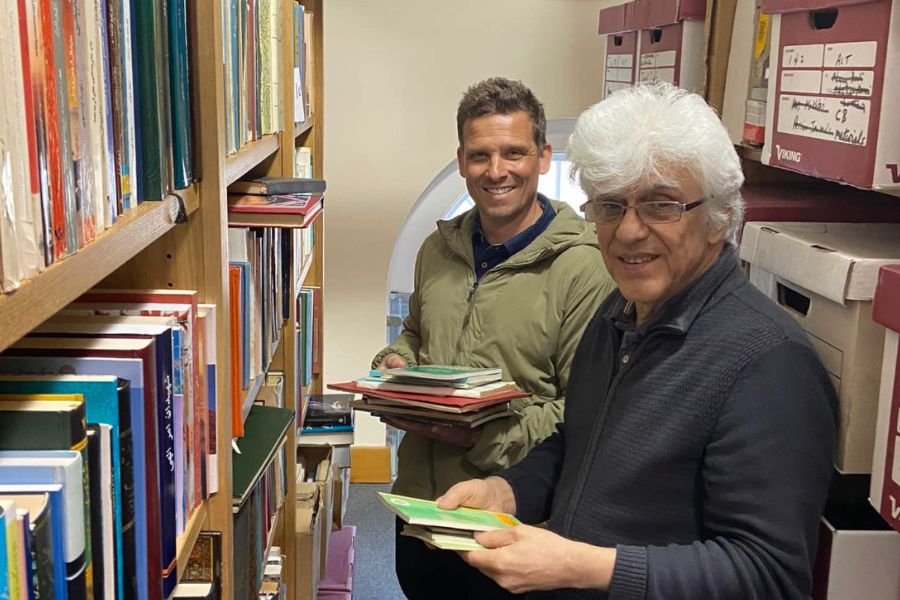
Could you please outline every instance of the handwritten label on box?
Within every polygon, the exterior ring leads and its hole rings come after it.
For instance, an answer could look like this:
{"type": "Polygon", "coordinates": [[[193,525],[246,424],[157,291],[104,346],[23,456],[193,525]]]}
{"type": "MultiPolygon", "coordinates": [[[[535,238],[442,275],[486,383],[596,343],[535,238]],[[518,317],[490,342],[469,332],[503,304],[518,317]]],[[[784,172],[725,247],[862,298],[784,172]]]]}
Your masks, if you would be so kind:
{"type": "Polygon", "coordinates": [[[855,68],[874,67],[876,62],[877,48],[877,41],[868,41],[866,42],[834,43],[825,45],[824,52],[824,67],[855,68]]]}
{"type": "MultiPolygon", "coordinates": [[[[842,70],[840,71],[825,71],[822,80],[822,93],[843,96],[850,96],[871,97],[874,83],[874,71],[870,70],[842,70]]],[[[793,91],[791,90],[785,90],[783,86],[781,91],[793,91]]]]}
{"type": "Polygon", "coordinates": [[[865,146],[867,141],[870,109],[870,101],[851,98],[838,98],[815,96],[802,96],[781,94],[779,98],[779,106],[777,131],[784,133],[830,141],[835,141],[858,146],[865,146]]]}
{"type": "Polygon", "coordinates": [[[812,44],[810,45],[802,45],[784,46],[782,56],[782,66],[786,68],[823,68],[824,44],[812,44]]]}
{"type": "Polygon", "coordinates": [[[607,57],[607,67],[612,68],[625,68],[632,69],[634,62],[634,58],[633,54],[630,53],[626,54],[609,54],[607,57]]]}

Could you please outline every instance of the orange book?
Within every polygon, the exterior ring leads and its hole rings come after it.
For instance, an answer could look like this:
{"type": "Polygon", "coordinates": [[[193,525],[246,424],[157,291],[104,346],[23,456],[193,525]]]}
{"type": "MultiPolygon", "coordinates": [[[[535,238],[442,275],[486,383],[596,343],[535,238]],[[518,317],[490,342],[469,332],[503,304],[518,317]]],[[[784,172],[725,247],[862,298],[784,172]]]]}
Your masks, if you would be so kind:
{"type": "Polygon", "coordinates": [[[241,312],[240,300],[241,296],[241,268],[236,266],[229,266],[229,289],[230,301],[229,308],[230,330],[230,344],[231,354],[230,358],[231,380],[232,418],[232,437],[243,437],[244,431],[242,412],[242,388],[241,384],[242,362],[241,347],[242,343],[241,312]]]}

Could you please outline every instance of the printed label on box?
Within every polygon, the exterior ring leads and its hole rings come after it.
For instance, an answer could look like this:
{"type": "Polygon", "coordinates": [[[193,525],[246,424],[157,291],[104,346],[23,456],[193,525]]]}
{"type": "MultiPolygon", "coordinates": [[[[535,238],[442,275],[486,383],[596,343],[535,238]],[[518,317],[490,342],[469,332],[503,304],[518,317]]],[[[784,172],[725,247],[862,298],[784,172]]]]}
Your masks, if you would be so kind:
{"type": "Polygon", "coordinates": [[[865,146],[867,141],[870,109],[870,101],[866,100],[810,96],[799,96],[782,94],[779,98],[780,104],[778,114],[777,132],[785,133],[829,141],[836,141],[858,146],[865,146]]]}
{"type": "Polygon", "coordinates": [[[822,72],[815,70],[791,70],[782,72],[781,81],[781,92],[795,93],[816,94],[821,93],[822,81],[822,72]]]}

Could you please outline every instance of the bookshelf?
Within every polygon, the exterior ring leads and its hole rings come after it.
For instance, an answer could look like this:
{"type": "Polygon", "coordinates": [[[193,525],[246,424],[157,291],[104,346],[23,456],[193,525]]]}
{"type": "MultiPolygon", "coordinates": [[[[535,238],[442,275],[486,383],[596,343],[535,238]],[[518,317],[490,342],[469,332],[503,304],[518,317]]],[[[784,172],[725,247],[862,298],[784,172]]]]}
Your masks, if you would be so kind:
{"type": "MultiPolygon", "coordinates": [[[[269,0],[277,11],[281,116],[276,131],[244,144],[233,153],[227,153],[225,116],[226,112],[223,37],[223,1],[187,2],[194,170],[194,181],[188,188],[166,195],[162,201],[147,201],[120,216],[116,223],[74,254],[55,263],[11,293],[0,295],[0,350],[4,350],[92,287],[186,289],[199,291],[200,303],[216,305],[217,418],[216,429],[219,491],[201,503],[187,519],[183,533],[175,540],[178,579],[184,574],[191,551],[202,530],[221,531],[222,598],[234,597],[234,564],[246,558],[234,555],[234,516],[232,508],[231,382],[227,367],[230,363],[227,216],[227,185],[247,175],[293,176],[295,148],[304,146],[310,149],[316,178],[322,176],[323,121],[322,0],[300,1],[312,16],[314,65],[309,75],[310,105],[305,123],[293,122],[293,8],[298,0],[269,0]]],[[[318,216],[314,251],[302,265],[295,265],[290,281],[290,310],[269,368],[284,371],[285,406],[299,407],[296,335],[297,310],[296,301],[301,284],[323,286],[322,242],[324,215],[318,216]]],[[[284,504],[278,508],[271,533],[264,543],[281,545],[285,558],[283,576],[289,600],[295,597],[294,513],[296,429],[290,425],[285,441],[287,473],[284,504]]],[[[266,376],[263,372],[243,393],[246,414],[266,376]]]]}

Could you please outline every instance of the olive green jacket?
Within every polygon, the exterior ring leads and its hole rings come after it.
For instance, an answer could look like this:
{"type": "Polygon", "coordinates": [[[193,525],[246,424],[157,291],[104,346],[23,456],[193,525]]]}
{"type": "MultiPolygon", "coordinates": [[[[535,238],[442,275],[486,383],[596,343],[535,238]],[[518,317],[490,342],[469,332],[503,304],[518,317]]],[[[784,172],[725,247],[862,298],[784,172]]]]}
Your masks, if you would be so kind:
{"type": "Polygon", "coordinates": [[[475,208],[449,221],[438,221],[438,230],[425,239],[417,257],[414,280],[415,290],[409,299],[409,313],[400,336],[373,359],[373,368],[389,353],[396,353],[412,364],[448,364],[478,367],[502,367],[504,380],[513,380],[532,397],[512,402],[515,415],[485,424],[477,444],[468,450],[412,433],[405,433],[399,449],[398,475],[393,492],[434,499],[456,482],[489,474],[519,462],[532,447],[552,433],[562,417],[565,391],[572,359],[583,330],[601,302],[615,287],[603,264],[593,230],[567,204],[552,201],[557,213],[547,229],[526,247],[484,274],[476,285],[472,244],[475,208]]]}

